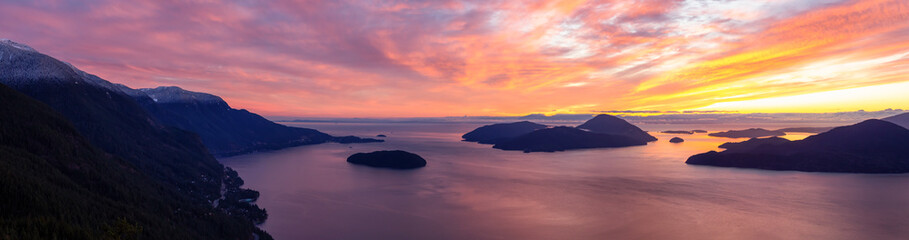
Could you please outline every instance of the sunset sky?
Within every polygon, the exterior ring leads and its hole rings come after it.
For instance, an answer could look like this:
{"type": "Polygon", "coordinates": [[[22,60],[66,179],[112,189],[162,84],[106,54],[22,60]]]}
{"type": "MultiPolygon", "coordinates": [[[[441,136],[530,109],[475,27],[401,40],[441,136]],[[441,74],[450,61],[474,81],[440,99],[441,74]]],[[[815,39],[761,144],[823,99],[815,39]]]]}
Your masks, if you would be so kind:
{"type": "Polygon", "coordinates": [[[289,0],[187,1],[154,0],[126,1],[7,0],[0,2],[0,37],[23,43],[108,80],[136,88],[169,85],[220,95],[235,108],[244,108],[265,115],[328,117],[391,117],[489,115],[520,115],[532,113],[582,113],[610,110],[717,110],[751,112],[823,112],[909,108],[909,1],[768,0],[762,1],[454,1],[293,1],[289,0]]]}

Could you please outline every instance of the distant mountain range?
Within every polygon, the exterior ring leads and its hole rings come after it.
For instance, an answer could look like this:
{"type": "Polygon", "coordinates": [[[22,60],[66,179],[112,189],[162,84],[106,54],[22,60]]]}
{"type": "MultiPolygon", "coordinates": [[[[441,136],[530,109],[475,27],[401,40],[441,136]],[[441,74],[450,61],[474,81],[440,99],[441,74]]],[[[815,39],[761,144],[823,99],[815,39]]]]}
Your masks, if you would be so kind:
{"type": "Polygon", "coordinates": [[[15,239],[111,239],[131,238],[152,239],[250,239],[256,235],[263,240],[271,238],[253,224],[265,218],[265,211],[249,203],[229,202],[214,208],[213,203],[222,197],[222,192],[251,192],[239,188],[240,179],[211,156],[196,134],[162,124],[141,107],[133,98],[115,89],[114,85],[23,45],[0,39],[0,85],[7,85],[21,93],[14,92],[5,86],[0,86],[2,121],[0,125],[0,161],[3,165],[0,184],[2,191],[0,227],[4,237],[15,239]]]}

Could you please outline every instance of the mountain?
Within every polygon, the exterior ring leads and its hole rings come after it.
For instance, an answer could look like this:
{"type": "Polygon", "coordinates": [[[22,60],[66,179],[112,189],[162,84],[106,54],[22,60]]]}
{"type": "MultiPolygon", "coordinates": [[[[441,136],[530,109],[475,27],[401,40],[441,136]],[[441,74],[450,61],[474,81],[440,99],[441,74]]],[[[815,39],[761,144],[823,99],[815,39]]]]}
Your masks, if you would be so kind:
{"type": "Polygon", "coordinates": [[[374,142],[383,142],[381,140],[353,137],[355,136],[336,137],[311,129],[286,126],[272,122],[254,113],[241,109],[233,109],[221,98],[212,94],[188,91],[175,86],[140,89],[131,89],[120,84],[118,88],[132,97],[159,121],[165,125],[197,133],[207,148],[215,155],[228,156],[264,150],[271,150],[302,145],[325,143],[331,141],[343,143],[374,142]]]}
{"type": "Polygon", "coordinates": [[[890,122],[896,124],[905,128],[909,128],[909,113],[903,113],[901,114],[881,119],[882,120],[890,122]]]}
{"type": "Polygon", "coordinates": [[[751,129],[739,130],[732,130],[724,132],[711,133],[707,136],[717,137],[734,138],[753,138],[773,136],[783,136],[787,134],[781,130],[773,131],[760,128],[749,128],[751,129]]]}
{"type": "Polygon", "coordinates": [[[767,145],[777,145],[791,142],[790,140],[774,136],[767,138],[752,138],[748,140],[741,142],[728,142],[720,145],[719,148],[723,148],[730,152],[739,152],[752,150],[758,146],[767,145]]]}
{"type": "Polygon", "coordinates": [[[462,137],[465,141],[476,142],[483,144],[493,144],[520,136],[547,127],[546,125],[539,124],[527,121],[521,121],[521,122],[493,124],[480,127],[463,135],[462,137]]]}
{"type": "Polygon", "coordinates": [[[647,142],[656,141],[657,139],[646,132],[622,119],[617,117],[606,114],[600,114],[580,125],[577,128],[589,130],[591,132],[626,136],[647,142]]]}
{"type": "MultiPolygon", "coordinates": [[[[230,171],[218,162],[208,151],[196,134],[162,124],[146,111],[138,102],[109,82],[79,70],[72,66],[19,44],[6,40],[0,40],[0,83],[8,86],[51,107],[67,119],[90,144],[129,163],[137,170],[165,188],[179,192],[184,199],[181,204],[187,206],[211,206],[212,202],[221,198],[224,182],[238,182],[229,175],[230,171]]],[[[241,213],[248,216],[230,216],[211,220],[241,226],[223,231],[228,233],[254,227],[251,219],[259,219],[265,212],[252,205],[225,204],[229,207],[240,206],[249,211],[237,211],[223,209],[227,212],[241,213]]],[[[231,193],[240,189],[224,189],[231,193]]]]}
{"type": "Polygon", "coordinates": [[[256,232],[261,236],[268,236],[257,230],[254,226],[220,211],[214,211],[209,204],[187,204],[191,200],[187,196],[153,180],[130,163],[95,147],[76,130],[71,123],[50,107],[4,85],[0,85],[0,133],[0,197],[0,236],[5,239],[201,239],[209,238],[246,239],[256,232]]]}
{"type": "Polygon", "coordinates": [[[765,139],[754,139],[732,145],[727,145],[727,150],[722,152],[712,151],[692,156],[686,161],[687,164],[778,170],[790,170],[814,172],[882,173],[905,173],[909,171],[909,130],[887,121],[872,119],[850,126],[838,127],[826,132],[811,136],[802,140],[792,141],[771,138],[765,139]]]}
{"type": "Polygon", "coordinates": [[[515,150],[527,152],[548,152],[561,151],[575,149],[599,148],[625,147],[630,146],[647,145],[646,141],[622,135],[606,134],[586,131],[575,128],[562,126],[564,127],[559,127],[540,129],[524,135],[497,143],[492,147],[504,150],[515,150]]]}

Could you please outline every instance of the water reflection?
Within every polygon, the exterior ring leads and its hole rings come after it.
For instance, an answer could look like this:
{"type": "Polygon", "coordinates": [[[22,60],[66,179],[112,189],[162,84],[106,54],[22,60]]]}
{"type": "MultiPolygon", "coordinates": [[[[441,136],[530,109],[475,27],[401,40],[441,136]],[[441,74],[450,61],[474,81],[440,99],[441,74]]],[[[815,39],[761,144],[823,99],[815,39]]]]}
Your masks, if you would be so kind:
{"type": "Polygon", "coordinates": [[[901,238],[909,235],[909,230],[901,227],[909,223],[908,175],[827,174],[749,170],[684,165],[684,161],[690,155],[711,150],[728,139],[711,138],[704,134],[684,135],[685,143],[673,144],[666,141],[674,135],[654,134],[661,140],[645,146],[616,149],[596,149],[549,153],[526,153],[493,149],[489,146],[459,141],[460,135],[478,126],[474,124],[306,124],[336,135],[388,135],[386,143],[345,145],[331,144],[300,147],[223,159],[224,163],[240,172],[249,186],[263,192],[258,204],[268,209],[271,218],[262,226],[278,239],[602,239],[606,238],[737,239],[805,239],[901,238]],[[427,167],[413,171],[398,171],[350,165],[344,161],[351,153],[399,148],[427,158],[427,167]]]}

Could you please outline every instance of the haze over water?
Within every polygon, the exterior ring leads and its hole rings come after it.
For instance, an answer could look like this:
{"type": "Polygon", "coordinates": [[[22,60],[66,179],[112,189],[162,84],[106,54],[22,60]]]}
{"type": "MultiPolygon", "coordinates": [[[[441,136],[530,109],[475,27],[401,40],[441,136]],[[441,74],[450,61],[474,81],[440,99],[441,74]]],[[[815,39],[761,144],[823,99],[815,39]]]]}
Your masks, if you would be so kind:
{"type": "MultiPolygon", "coordinates": [[[[246,182],[245,186],[262,192],[257,204],[268,210],[269,218],[262,227],[277,239],[894,239],[909,235],[909,190],[909,175],[841,174],[769,171],[685,165],[684,161],[691,155],[712,150],[724,142],[737,140],[709,137],[705,134],[685,135],[660,134],[653,130],[725,130],[738,128],[726,126],[640,126],[661,140],[644,146],[623,148],[579,150],[551,153],[526,153],[493,149],[488,145],[460,141],[460,135],[484,124],[468,123],[307,123],[290,125],[320,129],[332,135],[389,135],[384,143],[314,145],[220,159],[225,164],[237,170],[246,182]],[[426,168],[404,171],[371,168],[345,163],[346,158],[353,153],[397,149],[418,153],[428,161],[426,168]],[[687,141],[676,145],[667,141],[675,135],[687,141]]],[[[807,135],[793,135],[789,139],[800,139],[807,135]]]]}

